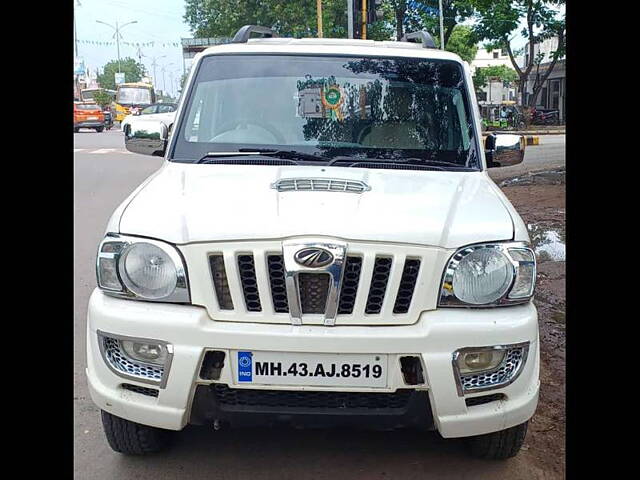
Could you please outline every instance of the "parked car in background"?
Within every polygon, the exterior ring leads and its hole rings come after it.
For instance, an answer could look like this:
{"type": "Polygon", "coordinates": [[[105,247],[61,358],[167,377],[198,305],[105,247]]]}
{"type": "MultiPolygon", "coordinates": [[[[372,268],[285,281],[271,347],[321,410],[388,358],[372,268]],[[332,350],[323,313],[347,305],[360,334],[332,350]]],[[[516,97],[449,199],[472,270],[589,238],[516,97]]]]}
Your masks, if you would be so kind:
{"type": "Polygon", "coordinates": [[[121,124],[121,130],[125,133],[126,126],[130,124],[132,120],[137,118],[145,120],[152,120],[161,121],[169,126],[174,121],[177,105],[172,103],[158,103],[142,109],[139,113],[134,113],[125,117],[121,124]]]}
{"type": "Polygon", "coordinates": [[[82,128],[87,128],[94,129],[98,132],[102,132],[105,127],[105,117],[101,108],[98,104],[91,102],[74,102],[74,132],[78,132],[82,128]]]}

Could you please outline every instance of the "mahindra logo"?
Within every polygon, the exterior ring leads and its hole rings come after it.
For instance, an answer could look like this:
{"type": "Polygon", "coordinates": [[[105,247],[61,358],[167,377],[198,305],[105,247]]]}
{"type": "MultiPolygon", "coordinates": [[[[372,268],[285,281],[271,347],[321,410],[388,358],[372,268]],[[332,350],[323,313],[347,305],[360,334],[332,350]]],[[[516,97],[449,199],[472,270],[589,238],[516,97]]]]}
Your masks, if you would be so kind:
{"type": "Polygon", "coordinates": [[[294,258],[297,263],[306,267],[317,268],[325,266],[333,262],[334,258],[330,252],[322,248],[314,247],[309,248],[304,248],[295,253],[294,258]]]}

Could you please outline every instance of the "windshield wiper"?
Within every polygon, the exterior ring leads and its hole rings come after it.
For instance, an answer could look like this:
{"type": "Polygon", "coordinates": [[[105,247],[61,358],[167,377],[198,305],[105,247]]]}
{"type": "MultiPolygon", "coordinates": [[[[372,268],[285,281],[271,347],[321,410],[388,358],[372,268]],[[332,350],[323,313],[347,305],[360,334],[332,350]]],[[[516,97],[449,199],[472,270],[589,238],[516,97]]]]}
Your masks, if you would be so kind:
{"type": "Polygon", "coordinates": [[[467,169],[467,167],[453,162],[430,160],[414,157],[383,158],[367,157],[363,158],[344,156],[340,156],[332,159],[328,164],[330,166],[334,166],[338,164],[347,164],[343,166],[352,166],[362,164],[384,164],[391,165],[395,164],[400,165],[423,166],[440,170],[444,170],[444,167],[462,169],[467,169]]]}
{"type": "Polygon", "coordinates": [[[319,155],[309,154],[293,150],[283,150],[259,148],[255,149],[249,148],[242,148],[237,151],[240,152],[253,152],[261,155],[270,156],[287,159],[309,161],[326,163],[329,158],[319,155]]]}

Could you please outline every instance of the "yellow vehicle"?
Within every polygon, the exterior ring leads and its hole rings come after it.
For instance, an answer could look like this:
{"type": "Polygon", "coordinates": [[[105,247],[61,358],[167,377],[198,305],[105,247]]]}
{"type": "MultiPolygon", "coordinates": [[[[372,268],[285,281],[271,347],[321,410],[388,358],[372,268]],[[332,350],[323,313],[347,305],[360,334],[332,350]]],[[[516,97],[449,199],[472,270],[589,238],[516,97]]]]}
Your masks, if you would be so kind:
{"type": "Polygon", "coordinates": [[[127,115],[131,114],[133,109],[141,109],[156,102],[156,96],[154,88],[151,84],[137,82],[139,83],[122,83],[117,85],[117,91],[114,104],[115,120],[121,122],[127,115]]]}

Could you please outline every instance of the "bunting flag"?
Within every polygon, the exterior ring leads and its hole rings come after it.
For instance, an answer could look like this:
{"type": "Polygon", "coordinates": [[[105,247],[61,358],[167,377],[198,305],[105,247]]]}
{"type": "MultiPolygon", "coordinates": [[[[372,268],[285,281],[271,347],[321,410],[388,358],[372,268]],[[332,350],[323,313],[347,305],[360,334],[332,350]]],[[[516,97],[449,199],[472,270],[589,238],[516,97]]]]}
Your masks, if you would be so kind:
{"type": "MultiPolygon", "coordinates": [[[[181,44],[177,42],[158,42],[152,41],[150,42],[141,43],[139,42],[120,42],[122,45],[140,48],[153,47],[172,48],[176,48],[181,47],[181,44]]],[[[107,42],[90,40],[84,40],[78,39],[78,43],[105,46],[112,46],[117,43],[112,41],[107,42]]]]}

